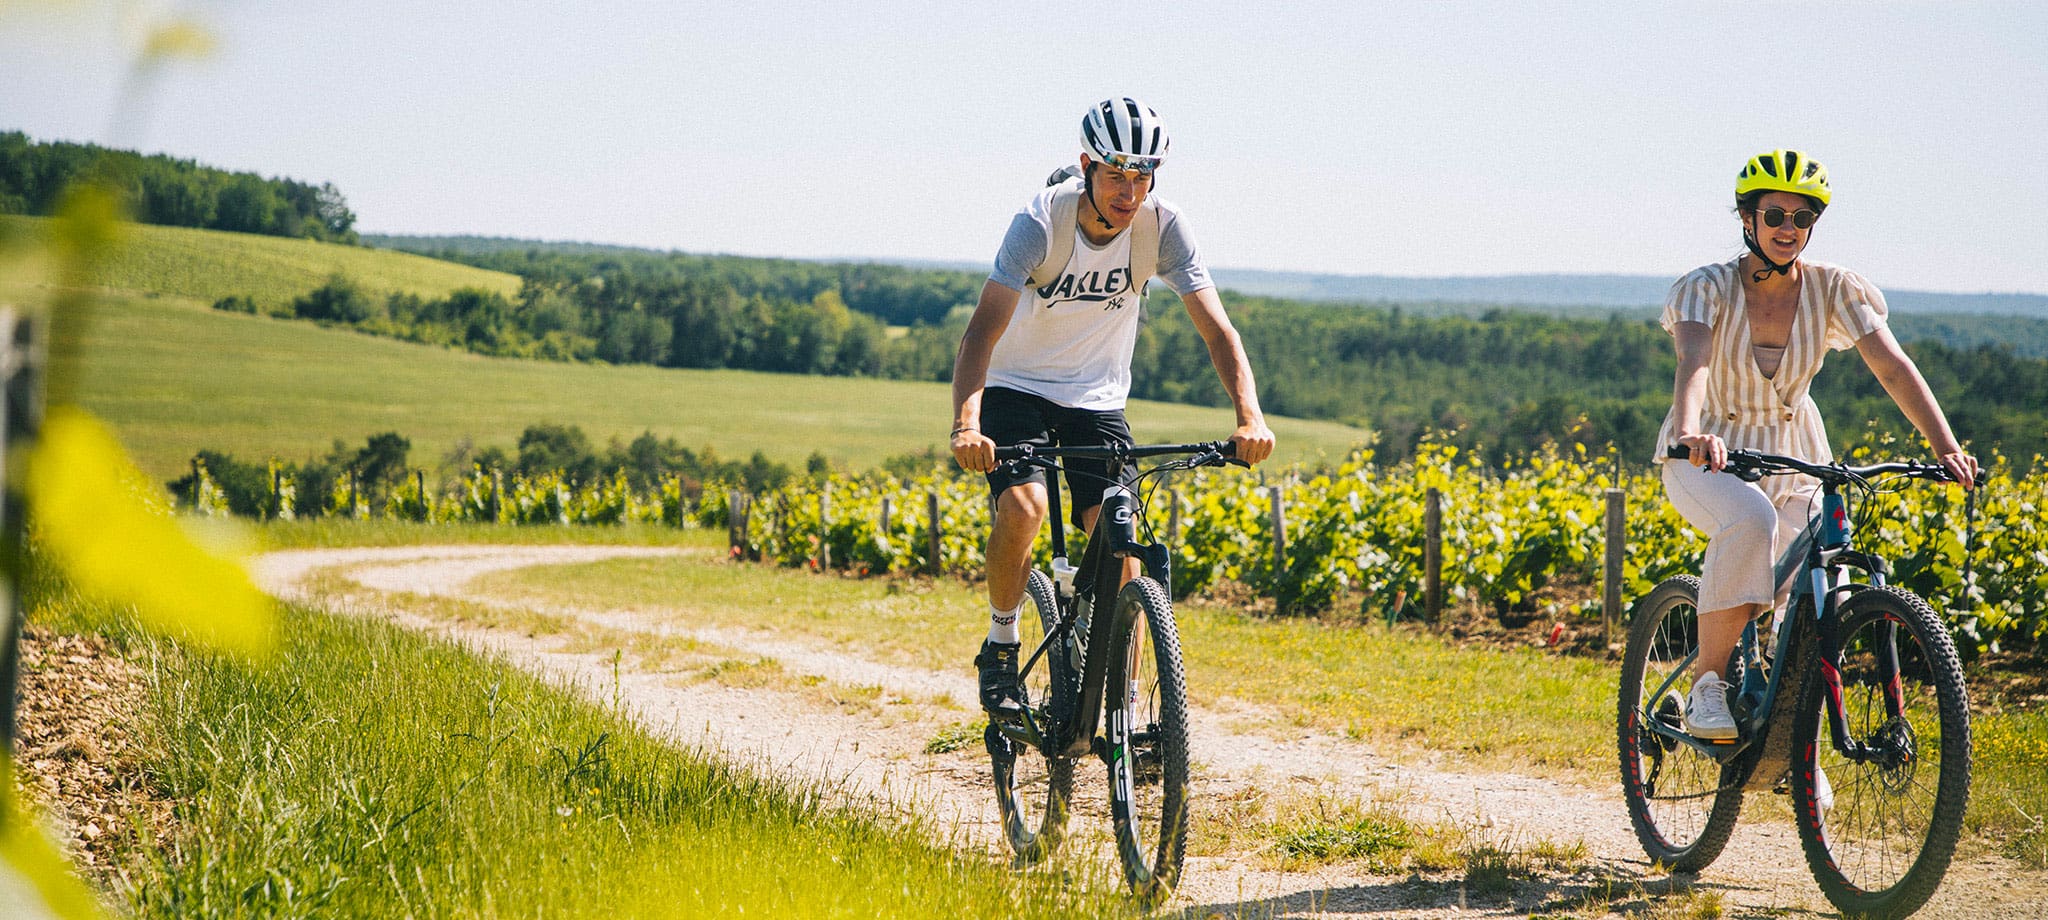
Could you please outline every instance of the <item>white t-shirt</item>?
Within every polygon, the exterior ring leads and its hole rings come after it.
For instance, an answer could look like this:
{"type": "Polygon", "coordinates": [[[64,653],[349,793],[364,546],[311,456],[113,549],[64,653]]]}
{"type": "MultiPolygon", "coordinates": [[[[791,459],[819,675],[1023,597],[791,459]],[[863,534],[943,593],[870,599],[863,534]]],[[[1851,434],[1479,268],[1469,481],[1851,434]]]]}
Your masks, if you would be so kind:
{"type": "MultiPolygon", "coordinates": [[[[1131,378],[1131,360],[1139,326],[1141,291],[1133,290],[1128,228],[1103,246],[1092,244],[1077,226],[1061,229],[1077,235],[1068,266],[1043,287],[1030,288],[1026,278],[1046,253],[1055,186],[1046,188],[1014,217],[989,279],[1022,294],[1017,308],[992,354],[985,383],[1039,396],[1062,406],[1097,411],[1121,410],[1127,401],[1131,378]]],[[[1160,221],[1160,249],[1156,276],[1181,296],[1213,286],[1179,211],[1156,197],[1160,221]]]]}

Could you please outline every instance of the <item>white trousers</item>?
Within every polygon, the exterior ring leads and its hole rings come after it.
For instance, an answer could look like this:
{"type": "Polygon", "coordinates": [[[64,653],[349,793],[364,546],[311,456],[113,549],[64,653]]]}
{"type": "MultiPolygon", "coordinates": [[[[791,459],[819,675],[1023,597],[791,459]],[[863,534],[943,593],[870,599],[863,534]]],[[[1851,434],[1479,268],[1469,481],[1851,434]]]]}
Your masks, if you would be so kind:
{"type": "Polygon", "coordinates": [[[1671,504],[1687,521],[1709,537],[1702,570],[1698,609],[1706,613],[1748,604],[1774,605],[1781,586],[1773,584],[1772,571],[1775,561],[1819,510],[1820,485],[1809,479],[1805,487],[1786,491],[1775,503],[1761,487],[1726,473],[1716,473],[1680,460],[1663,462],[1662,480],[1671,504]]]}

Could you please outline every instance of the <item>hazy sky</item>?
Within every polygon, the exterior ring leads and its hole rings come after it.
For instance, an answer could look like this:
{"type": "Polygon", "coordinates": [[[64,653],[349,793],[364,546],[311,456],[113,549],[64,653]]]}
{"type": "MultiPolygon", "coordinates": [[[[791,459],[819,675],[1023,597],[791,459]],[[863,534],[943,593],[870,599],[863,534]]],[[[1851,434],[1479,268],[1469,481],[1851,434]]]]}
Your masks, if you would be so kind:
{"type": "Polygon", "coordinates": [[[340,186],[367,232],[484,234],[761,255],[989,260],[1011,215],[1053,168],[1074,158],[1080,114],[1105,95],[1138,95],[1163,113],[1175,142],[1159,191],[1186,211],[1212,266],[1394,275],[1610,272],[1674,275],[1740,251],[1730,200],[1735,172],[1749,154],[1782,146],[1805,149],[1829,165],[1837,195],[1808,255],[1854,267],[1884,285],[1942,291],[2048,291],[2048,4],[2018,3],[1133,3],[759,2],[683,3],[34,3],[0,0],[0,130],[128,147],[340,186]],[[143,23],[170,13],[193,16],[216,35],[215,53],[130,81],[143,23]]]}

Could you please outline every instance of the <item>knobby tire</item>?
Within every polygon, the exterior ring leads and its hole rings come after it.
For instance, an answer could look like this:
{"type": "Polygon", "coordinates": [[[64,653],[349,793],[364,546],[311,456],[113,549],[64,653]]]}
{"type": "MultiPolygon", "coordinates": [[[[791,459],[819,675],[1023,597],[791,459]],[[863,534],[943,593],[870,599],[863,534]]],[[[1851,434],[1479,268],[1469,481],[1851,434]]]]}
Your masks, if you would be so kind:
{"type": "Polygon", "coordinates": [[[1114,828],[1127,882],[1140,902],[1154,905],[1166,899],[1177,883],[1185,854],[1188,819],[1188,775],[1187,702],[1182,658],[1169,593],[1155,580],[1142,576],[1125,585],[1117,597],[1104,694],[1105,727],[1109,733],[1107,760],[1114,828]]]}
{"type": "Polygon", "coordinates": [[[1632,825],[1648,857],[1680,871],[1700,871],[1716,859],[1727,843],[1741,811],[1743,792],[1733,770],[1687,746],[1659,736],[1643,726],[1643,719],[1657,718],[1674,725],[1691,678],[1682,676],[1670,689],[1677,697],[1646,702],[1643,695],[1655,690],[1675,668],[1693,666],[1686,658],[1697,648],[1698,578],[1680,575],[1660,583],[1635,609],[1626,645],[1617,704],[1618,745],[1624,793],[1632,825]]]}
{"type": "MultiPolygon", "coordinates": [[[[1019,866],[1036,864],[1051,855],[1063,840],[1072,800],[1074,760],[1059,756],[1048,757],[1041,751],[1003,736],[993,724],[985,730],[985,742],[991,755],[993,777],[1005,835],[1019,866]]],[[[1079,679],[1064,648],[1049,649],[1024,682],[1026,708],[1053,713],[1070,712],[1079,679]]],[[[1035,616],[1019,617],[1023,656],[1027,656],[1058,622],[1052,582],[1043,572],[1033,570],[1027,582],[1026,594],[1035,616]]]]}
{"type": "MultiPolygon", "coordinates": [[[[1895,586],[1860,590],[1844,601],[1841,610],[1843,707],[1852,740],[1874,744],[1885,755],[1859,764],[1835,749],[1825,717],[1824,680],[1808,680],[1794,730],[1803,743],[1793,771],[1794,810],[1807,862],[1827,898],[1847,915],[1885,920],[1907,916],[1922,907],[1941,882],[1959,840],[1969,793],[1972,751],[1968,703],[1959,661],[1945,625],[1925,601],[1895,586]],[[1904,713],[1892,717],[1877,662],[1886,639],[1896,648],[1904,713]],[[1833,806],[1824,813],[1817,806],[1815,767],[1825,771],[1833,790],[1833,806]]],[[[1818,675],[1823,664],[1816,649],[1811,673],[1818,675]]]]}

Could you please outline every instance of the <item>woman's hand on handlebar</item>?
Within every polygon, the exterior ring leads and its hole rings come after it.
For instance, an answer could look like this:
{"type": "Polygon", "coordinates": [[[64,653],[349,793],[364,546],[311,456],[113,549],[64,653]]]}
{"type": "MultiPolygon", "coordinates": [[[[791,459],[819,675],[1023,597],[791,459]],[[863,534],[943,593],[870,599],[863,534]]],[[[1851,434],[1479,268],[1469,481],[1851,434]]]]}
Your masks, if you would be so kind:
{"type": "Polygon", "coordinates": [[[1249,465],[1258,463],[1272,456],[1277,439],[1263,421],[1259,421],[1239,426],[1228,440],[1234,447],[1234,457],[1249,465]]]}
{"type": "Polygon", "coordinates": [[[952,437],[951,450],[956,461],[962,468],[971,472],[987,474],[996,468],[996,444],[979,430],[966,429],[956,432],[952,437]]]}
{"type": "Polygon", "coordinates": [[[1940,455],[1939,460],[1952,479],[1966,490],[1975,489],[1981,470],[1977,459],[1962,450],[1940,455]]]}
{"type": "Polygon", "coordinates": [[[1727,446],[1721,437],[1710,434],[1683,435],[1675,439],[1677,443],[1689,449],[1689,462],[1696,467],[1704,466],[1716,472],[1722,471],[1727,463],[1727,446]]]}

